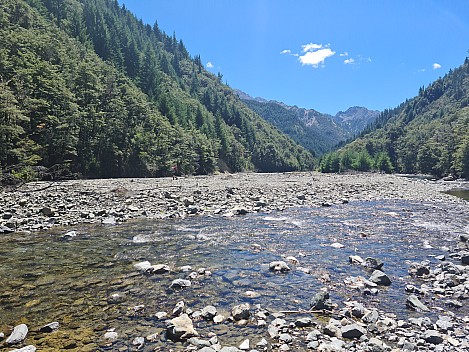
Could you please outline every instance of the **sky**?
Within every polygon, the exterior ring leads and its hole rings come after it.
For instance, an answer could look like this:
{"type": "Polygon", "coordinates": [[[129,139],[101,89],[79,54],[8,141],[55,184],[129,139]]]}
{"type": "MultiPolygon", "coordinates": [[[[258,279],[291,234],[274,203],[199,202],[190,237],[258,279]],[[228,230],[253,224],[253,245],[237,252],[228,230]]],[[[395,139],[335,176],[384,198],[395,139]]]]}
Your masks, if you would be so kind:
{"type": "Polygon", "coordinates": [[[418,94],[419,87],[425,86],[462,64],[469,53],[469,0],[233,0],[118,0],[145,23],[153,25],[157,21],[160,28],[170,35],[174,34],[183,41],[191,56],[199,55],[207,69],[215,74],[219,72],[230,87],[239,89],[250,95],[331,114],[343,111],[352,106],[361,106],[377,110],[395,107],[418,94]]]}

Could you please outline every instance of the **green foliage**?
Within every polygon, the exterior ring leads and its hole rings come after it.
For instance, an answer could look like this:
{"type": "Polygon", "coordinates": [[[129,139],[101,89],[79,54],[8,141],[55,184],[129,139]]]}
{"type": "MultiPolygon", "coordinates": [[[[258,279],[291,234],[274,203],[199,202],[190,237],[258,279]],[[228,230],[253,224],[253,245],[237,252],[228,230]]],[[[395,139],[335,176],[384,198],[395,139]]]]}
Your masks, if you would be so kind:
{"type": "Polygon", "coordinates": [[[159,176],[169,175],[174,164],[183,174],[212,173],[221,165],[232,171],[252,170],[269,171],[310,169],[313,164],[313,156],[249,110],[228,87],[221,82],[221,74],[217,77],[203,69],[200,57],[191,59],[182,41],[161,31],[156,23],[153,27],[145,25],[114,0],[4,0],[0,6],[0,167],[5,170],[16,164],[24,167],[38,165],[48,168],[57,165],[71,173],[78,173],[87,177],[116,177],[159,176]]]}
{"type": "Polygon", "coordinates": [[[357,152],[367,150],[374,159],[376,168],[388,172],[392,170],[402,173],[418,173],[431,174],[438,177],[452,174],[462,177],[468,177],[466,157],[467,149],[467,137],[469,133],[469,61],[467,58],[463,65],[439,79],[426,88],[422,87],[416,97],[405,102],[395,109],[384,111],[376,121],[357,139],[342,149],[357,152]],[[387,155],[390,160],[384,160],[379,155],[387,155]]]}

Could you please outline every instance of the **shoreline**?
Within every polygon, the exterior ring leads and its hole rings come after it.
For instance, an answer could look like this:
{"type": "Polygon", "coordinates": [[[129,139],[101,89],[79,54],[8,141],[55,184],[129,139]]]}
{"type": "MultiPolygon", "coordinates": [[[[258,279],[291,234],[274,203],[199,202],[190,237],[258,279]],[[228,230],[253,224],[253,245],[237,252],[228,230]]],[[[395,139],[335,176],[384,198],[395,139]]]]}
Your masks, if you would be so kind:
{"type": "Polygon", "coordinates": [[[3,190],[0,194],[0,233],[44,231],[56,226],[69,227],[85,223],[98,224],[118,224],[134,218],[151,218],[156,219],[179,218],[196,215],[213,215],[235,216],[255,212],[264,212],[281,211],[287,208],[304,206],[309,207],[329,206],[354,201],[370,201],[384,199],[393,199],[467,204],[463,200],[441,192],[460,187],[465,184],[457,181],[446,182],[426,180],[402,176],[371,173],[349,174],[324,174],[312,172],[275,174],[245,173],[182,177],[175,180],[168,178],[103,179],[31,182],[11,191],[3,190]]]}

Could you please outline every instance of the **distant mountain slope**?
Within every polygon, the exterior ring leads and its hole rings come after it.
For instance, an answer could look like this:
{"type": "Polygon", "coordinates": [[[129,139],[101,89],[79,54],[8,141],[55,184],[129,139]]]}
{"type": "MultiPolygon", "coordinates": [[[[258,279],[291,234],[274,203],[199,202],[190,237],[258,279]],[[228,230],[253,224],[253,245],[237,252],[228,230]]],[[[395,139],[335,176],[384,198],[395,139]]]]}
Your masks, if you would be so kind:
{"type": "Polygon", "coordinates": [[[451,174],[463,177],[469,177],[469,59],[466,58],[465,63],[425,88],[421,88],[418,95],[414,98],[403,103],[395,109],[384,111],[375,122],[366,129],[361,136],[343,149],[342,153],[349,151],[363,151],[372,156],[383,154],[389,157],[396,171],[406,173],[422,173],[443,176],[451,174]]]}
{"type": "Polygon", "coordinates": [[[114,0],[3,0],[0,4],[0,166],[4,174],[14,171],[16,176],[27,178],[35,166],[60,168],[64,173],[75,173],[90,177],[164,176],[169,174],[175,164],[181,173],[210,173],[218,169],[231,171],[256,170],[267,172],[309,169],[314,165],[312,155],[246,107],[232,90],[222,82],[222,75],[215,76],[204,69],[199,56],[190,57],[182,41],[161,31],[157,25],[146,25],[114,0]]]}
{"type": "Polygon", "coordinates": [[[372,121],[379,115],[379,112],[360,107],[353,107],[344,112],[340,112],[335,116],[324,114],[312,109],[299,108],[296,106],[289,106],[283,103],[274,101],[270,101],[260,98],[253,98],[243,92],[236,90],[238,95],[248,107],[254,111],[288,135],[299,144],[312,151],[317,155],[321,155],[334,148],[337,144],[346,140],[359,133],[372,121]]]}

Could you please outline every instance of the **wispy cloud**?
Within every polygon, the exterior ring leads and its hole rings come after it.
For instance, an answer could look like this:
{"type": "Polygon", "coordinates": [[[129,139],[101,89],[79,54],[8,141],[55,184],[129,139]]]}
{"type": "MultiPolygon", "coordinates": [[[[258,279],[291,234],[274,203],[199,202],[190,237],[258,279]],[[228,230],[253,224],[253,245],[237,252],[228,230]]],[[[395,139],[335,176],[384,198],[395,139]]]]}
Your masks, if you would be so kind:
{"type": "Polygon", "coordinates": [[[282,51],[281,50],[280,54],[291,54],[291,50],[287,49],[282,51]]]}
{"type": "Polygon", "coordinates": [[[215,67],[214,66],[210,61],[206,64],[206,67],[210,69],[215,67]]]}
{"type": "Polygon", "coordinates": [[[436,63],[434,63],[432,67],[433,67],[434,70],[439,69],[442,67],[440,64],[436,63]]]}
{"type": "Polygon", "coordinates": [[[320,44],[309,43],[309,44],[302,45],[302,51],[306,53],[306,52],[310,52],[318,49],[322,49],[324,45],[320,44]]]}
{"type": "Polygon", "coordinates": [[[346,57],[349,56],[349,53],[347,52],[343,52],[345,53],[342,53],[338,56],[342,57],[346,57]]]}
{"type": "Polygon", "coordinates": [[[417,70],[417,72],[421,73],[419,72],[424,72],[427,70],[424,68],[420,69],[417,70]]]}
{"type": "MultiPolygon", "coordinates": [[[[352,65],[356,67],[365,63],[371,63],[372,61],[373,60],[369,57],[364,57],[360,55],[357,55],[355,59],[351,57],[344,60],[343,63],[347,65],[352,65]]],[[[347,55],[342,55],[341,53],[341,56],[348,56],[348,52],[347,55]]]]}
{"type": "Polygon", "coordinates": [[[344,64],[355,64],[355,60],[352,58],[344,60],[344,64]]]}

